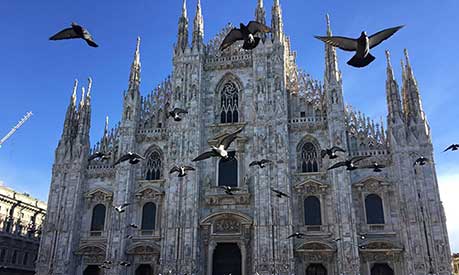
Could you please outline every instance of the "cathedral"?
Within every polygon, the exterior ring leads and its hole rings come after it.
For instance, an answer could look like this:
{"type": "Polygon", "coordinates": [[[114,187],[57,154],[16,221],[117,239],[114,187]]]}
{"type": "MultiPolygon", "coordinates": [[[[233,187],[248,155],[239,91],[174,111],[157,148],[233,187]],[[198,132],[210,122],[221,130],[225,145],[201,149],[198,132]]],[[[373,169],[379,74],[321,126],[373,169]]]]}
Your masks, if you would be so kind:
{"type": "MultiPolygon", "coordinates": [[[[107,126],[99,142],[90,146],[91,106],[91,78],[78,104],[76,81],[65,117],[63,132],[55,153],[46,219],[37,264],[37,275],[156,275],[160,274],[231,275],[406,275],[451,275],[451,256],[444,211],[440,198],[434,161],[421,165],[412,165],[422,155],[433,161],[433,149],[429,125],[423,110],[419,89],[406,50],[400,88],[394,76],[389,53],[387,51],[387,121],[374,121],[344,102],[341,74],[335,48],[325,45],[324,80],[316,80],[298,68],[289,38],[284,32],[280,0],[274,0],[271,12],[271,33],[261,35],[262,42],[252,51],[243,50],[238,43],[221,52],[218,47],[232,26],[227,26],[208,43],[204,43],[204,20],[198,0],[190,40],[186,1],[178,22],[178,33],[172,59],[174,71],[149,94],[140,93],[141,67],[139,38],[135,50],[127,88],[123,95],[122,120],[111,130],[107,126]],[[224,162],[216,158],[195,162],[190,161],[242,126],[242,131],[229,148],[237,152],[234,158],[224,162]],[[369,165],[375,162],[386,166],[380,173],[366,168],[348,171],[344,168],[326,170],[334,164],[354,156],[371,156],[358,164],[369,165]],[[136,152],[146,158],[137,164],[113,163],[127,152],[136,152]],[[335,159],[321,158],[321,149],[338,146],[347,150],[335,159]],[[175,165],[191,165],[197,169],[180,178],[168,171],[175,165]],[[167,117],[168,111],[178,107],[188,111],[179,122],[167,117]],[[87,157],[95,151],[112,152],[110,159],[89,161],[87,157]],[[274,161],[265,168],[249,167],[249,163],[264,158],[274,161]],[[229,195],[220,186],[232,186],[240,189],[229,195]],[[278,198],[271,189],[280,190],[290,196],[278,198]],[[303,238],[286,238],[296,232],[304,234],[303,238]],[[114,208],[129,203],[121,212],[114,208]]],[[[254,19],[265,24],[266,18],[263,0],[257,0],[254,19]]],[[[326,34],[333,35],[327,15],[326,34]]]]}

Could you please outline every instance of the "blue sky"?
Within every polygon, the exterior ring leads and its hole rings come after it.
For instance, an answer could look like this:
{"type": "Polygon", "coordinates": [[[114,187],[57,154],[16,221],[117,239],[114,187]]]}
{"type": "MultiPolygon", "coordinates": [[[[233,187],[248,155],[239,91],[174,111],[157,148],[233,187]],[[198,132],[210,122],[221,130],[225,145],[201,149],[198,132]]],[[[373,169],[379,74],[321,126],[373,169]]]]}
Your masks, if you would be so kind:
{"type": "MultiPolygon", "coordinates": [[[[61,134],[65,112],[75,77],[85,84],[88,76],[93,77],[91,141],[95,142],[102,134],[105,115],[109,115],[111,127],[119,121],[122,104],[122,93],[126,88],[137,36],[141,35],[142,93],[146,94],[170,73],[172,48],[176,38],[178,17],[181,11],[181,0],[165,1],[137,0],[128,1],[112,0],[81,0],[25,1],[3,0],[0,4],[0,26],[2,30],[0,49],[0,136],[4,135],[29,110],[35,114],[0,150],[0,181],[17,190],[26,192],[46,201],[49,185],[54,152],[61,134]],[[62,28],[68,27],[73,20],[88,28],[101,47],[95,49],[88,47],[81,41],[51,42],[47,38],[62,28]]],[[[459,154],[442,154],[442,149],[450,143],[459,142],[459,127],[451,127],[449,121],[459,117],[459,108],[452,107],[450,102],[457,102],[457,75],[459,68],[456,32],[459,25],[459,0],[406,0],[366,1],[280,0],[283,11],[285,32],[290,36],[292,47],[298,53],[297,60],[298,66],[318,79],[322,79],[324,66],[323,44],[312,36],[325,33],[325,14],[330,13],[334,35],[357,36],[363,30],[372,33],[384,28],[404,24],[405,28],[372,52],[378,58],[366,69],[349,68],[345,63],[351,56],[348,52],[338,52],[346,102],[379,121],[387,112],[385,97],[385,66],[384,49],[390,49],[395,72],[400,81],[399,59],[403,57],[403,48],[408,48],[413,68],[420,87],[425,111],[431,125],[441,194],[445,206],[453,251],[459,252],[459,219],[454,211],[457,206],[455,195],[459,194],[459,154]]],[[[257,0],[201,0],[205,25],[205,41],[209,40],[229,22],[236,24],[253,18],[257,0]]],[[[188,13],[191,28],[197,0],[188,0],[188,13]]],[[[268,23],[271,18],[272,0],[265,0],[268,23]]]]}

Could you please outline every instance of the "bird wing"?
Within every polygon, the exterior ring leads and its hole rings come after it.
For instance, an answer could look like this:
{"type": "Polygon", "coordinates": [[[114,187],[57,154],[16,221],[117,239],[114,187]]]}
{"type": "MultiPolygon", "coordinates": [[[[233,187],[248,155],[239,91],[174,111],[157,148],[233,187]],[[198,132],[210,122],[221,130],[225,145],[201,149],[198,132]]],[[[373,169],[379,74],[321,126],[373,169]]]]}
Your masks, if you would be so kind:
{"type": "Polygon", "coordinates": [[[456,145],[451,145],[442,152],[445,152],[454,148],[455,146],[456,145]]]}
{"type": "Polygon", "coordinates": [[[224,138],[221,141],[220,145],[223,145],[225,150],[227,149],[236,138],[238,133],[242,132],[243,128],[243,126],[236,131],[228,135],[224,138]]]}
{"type": "Polygon", "coordinates": [[[250,21],[247,26],[248,29],[250,33],[255,34],[258,32],[264,33],[268,33],[271,32],[271,29],[265,25],[259,22],[255,21],[250,21]]]}
{"type": "Polygon", "coordinates": [[[196,169],[194,167],[188,166],[184,166],[184,170],[187,171],[195,171],[196,169]]]}
{"type": "Polygon", "coordinates": [[[72,29],[74,28],[67,28],[65,29],[60,31],[49,38],[50,40],[54,40],[71,39],[80,38],[80,36],[72,29]]]}
{"type": "Polygon", "coordinates": [[[180,174],[180,168],[176,166],[175,166],[170,170],[169,174],[171,174],[175,172],[179,172],[180,174]]]}
{"type": "Polygon", "coordinates": [[[331,148],[332,152],[346,152],[346,150],[342,149],[343,148],[336,146],[334,146],[331,148]]]}
{"type": "Polygon", "coordinates": [[[370,49],[375,47],[381,43],[385,40],[392,36],[393,34],[399,30],[404,27],[403,24],[402,26],[398,26],[393,28],[389,28],[381,31],[370,36],[369,39],[369,45],[370,49]]]}
{"type": "Polygon", "coordinates": [[[172,111],[177,114],[184,113],[185,114],[189,112],[185,110],[180,108],[176,108],[172,111]]]}
{"type": "Polygon", "coordinates": [[[339,162],[333,165],[326,170],[330,170],[338,168],[342,166],[346,166],[346,162],[342,161],[344,162],[339,162]]]}
{"type": "Polygon", "coordinates": [[[121,155],[120,159],[117,160],[114,165],[116,165],[122,162],[129,160],[131,157],[131,155],[127,154],[126,154],[122,156],[121,155]]]}
{"type": "Polygon", "coordinates": [[[93,47],[97,47],[99,46],[95,43],[93,38],[89,32],[85,29],[83,29],[83,38],[87,43],[89,45],[93,47]]]}
{"type": "Polygon", "coordinates": [[[289,239],[297,236],[295,235],[297,234],[292,234],[288,236],[287,239],[289,239]]]}
{"type": "Polygon", "coordinates": [[[221,52],[222,51],[230,46],[235,42],[239,40],[243,40],[243,36],[242,32],[238,29],[237,28],[233,28],[227,35],[224,39],[220,47],[221,52]]]}
{"type": "Polygon", "coordinates": [[[327,150],[321,150],[321,158],[324,158],[327,154],[327,150]]]}
{"type": "Polygon", "coordinates": [[[146,158],[136,153],[132,153],[130,156],[131,159],[135,159],[133,158],[140,159],[144,159],[146,158]]]}
{"type": "Polygon", "coordinates": [[[253,161],[249,164],[249,168],[250,167],[258,165],[259,162],[257,161],[253,161]]]}
{"type": "Polygon", "coordinates": [[[357,50],[357,46],[358,44],[356,39],[349,38],[345,37],[335,36],[316,36],[314,37],[324,42],[329,45],[340,48],[341,49],[347,51],[355,51],[357,50]]]}
{"type": "Polygon", "coordinates": [[[130,205],[130,203],[123,203],[121,206],[121,208],[124,208],[130,205]]]}
{"type": "Polygon", "coordinates": [[[209,152],[205,152],[200,155],[191,161],[195,162],[198,161],[199,161],[210,158],[216,156],[217,156],[215,152],[211,151],[207,151],[209,152]]]}
{"type": "Polygon", "coordinates": [[[351,164],[352,163],[356,163],[362,160],[369,158],[371,156],[357,156],[350,159],[351,164]]]}
{"type": "Polygon", "coordinates": [[[262,164],[272,163],[273,161],[267,159],[263,159],[260,161],[261,163],[262,164]]]}
{"type": "Polygon", "coordinates": [[[102,154],[101,152],[95,152],[95,153],[91,155],[88,159],[89,162],[97,158],[99,158],[103,155],[102,154]]]}

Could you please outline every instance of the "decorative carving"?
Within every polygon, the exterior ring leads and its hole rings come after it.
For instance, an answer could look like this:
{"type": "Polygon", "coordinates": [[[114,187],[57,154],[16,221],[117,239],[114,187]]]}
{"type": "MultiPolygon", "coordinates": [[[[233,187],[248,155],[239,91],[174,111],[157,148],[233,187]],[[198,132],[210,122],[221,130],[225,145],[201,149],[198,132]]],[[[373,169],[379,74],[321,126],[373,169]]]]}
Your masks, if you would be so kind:
{"type": "Polygon", "coordinates": [[[138,191],[135,195],[138,200],[157,200],[161,199],[164,195],[164,192],[159,191],[154,188],[148,187],[146,187],[142,190],[138,191]]]}
{"type": "Polygon", "coordinates": [[[102,189],[97,189],[92,191],[91,191],[86,194],[85,197],[92,202],[111,202],[113,198],[113,193],[102,189]]]}
{"type": "Polygon", "coordinates": [[[214,234],[240,234],[241,232],[241,225],[237,220],[231,219],[222,219],[215,221],[212,228],[214,234]]]}

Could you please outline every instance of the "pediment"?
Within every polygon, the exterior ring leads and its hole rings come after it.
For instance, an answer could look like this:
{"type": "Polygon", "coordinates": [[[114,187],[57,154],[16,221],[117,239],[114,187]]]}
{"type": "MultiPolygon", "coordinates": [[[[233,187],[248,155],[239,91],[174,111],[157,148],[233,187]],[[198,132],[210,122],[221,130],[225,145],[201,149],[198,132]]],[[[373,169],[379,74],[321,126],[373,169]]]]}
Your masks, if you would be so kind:
{"type": "Polygon", "coordinates": [[[377,241],[375,242],[371,242],[367,244],[365,244],[363,250],[402,250],[399,247],[389,242],[385,242],[377,241]]]}
{"type": "Polygon", "coordinates": [[[86,198],[92,201],[112,201],[113,197],[113,192],[101,188],[97,188],[97,189],[90,191],[85,194],[85,198],[86,198]]]}
{"type": "Polygon", "coordinates": [[[304,181],[299,183],[294,186],[295,191],[299,193],[308,193],[312,194],[319,193],[324,193],[328,189],[329,185],[328,183],[323,182],[319,180],[310,178],[311,179],[307,179],[304,181]]]}
{"type": "Polygon", "coordinates": [[[135,195],[138,199],[152,199],[162,197],[164,194],[164,192],[158,188],[156,187],[150,186],[146,186],[136,192],[135,195]]]}
{"type": "Polygon", "coordinates": [[[303,251],[307,252],[312,251],[310,252],[317,251],[326,251],[331,252],[336,250],[331,246],[325,243],[319,242],[305,242],[307,243],[300,244],[296,249],[296,251],[303,251]]]}
{"type": "Polygon", "coordinates": [[[84,244],[79,247],[76,251],[75,254],[80,255],[105,255],[105,252],[106,248],[104,244],[100,243],[101,244],[84,244]]]}
{"type": "Polygon", "coordinates": [[[374,176],[370,176],[364,178],[353,184],[353,187],[357,188],[360,190],[366,190],[370,192],[375,192],[380,191],[385,188],[391,185],[391,184],[387,179],[380,177],[374,176]]]}
{"type": "Polygon", "coordinates": [[[224,211],[226,212],[222,212],[214,213],[201,220],[200,224],[203,225],[212,225],[212,224],[224,221],[235,221],[243,225],[251,225],[252,223],[252,218],[242,213],[231,211],[224,211]]]}
{"type": "Polygon", "coordinates": [[[136,255],[144,255],[159,254],[160,252],[160,247],[153,243],[138,242],[131,244],[127,249],[127,254],[136,255]]]}

